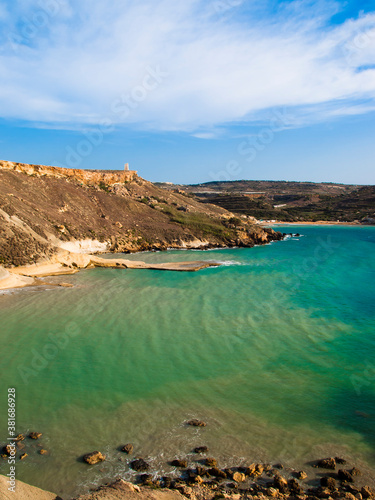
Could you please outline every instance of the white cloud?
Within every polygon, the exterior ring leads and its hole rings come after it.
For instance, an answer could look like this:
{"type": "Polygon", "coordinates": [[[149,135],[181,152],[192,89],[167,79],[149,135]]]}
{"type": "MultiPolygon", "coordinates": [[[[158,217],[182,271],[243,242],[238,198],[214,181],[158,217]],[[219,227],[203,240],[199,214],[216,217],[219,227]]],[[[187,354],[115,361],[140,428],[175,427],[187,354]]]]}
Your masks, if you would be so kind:
{"type": "Polygon", "coordinates": [[[186,0],[182,3],[169,0],[124,0],[121,5],[113,0],[92,1],[43,0],[32,11],[28,0],[24,0],[23,7],[27,13],[27,20],[16,28],[15,18],[8,31],[2,30],[3,42],[0,52],[0,105],[3,117],[66,127],[100,123],[106,119],[114,123],[134,125],[159,130],[184,130],[206,139],[210,127],[257,119],[273,107],[291,107],[296,116],[296,122],[322,119],[373,109],[375,97],[375,72],[364,67],[375,64],[375,12],[343,24],[330,26],[327,19],[338,10],[338,2],[290,2],[284,11],[269,16],[261,15],[258,2],[239,2],[224,0],[230,7],[221,17],[214,8],[216,1],[186,0]],[[352,105],[365,99],[369,104],[356,107],[352,105]],[[41,26],[34,26],[39,14],[41,26]],[[315,109],[312,113],[305,113],[306,108],[315,109]],[[331,113],[323,111],[328,105],[331,113]]]}

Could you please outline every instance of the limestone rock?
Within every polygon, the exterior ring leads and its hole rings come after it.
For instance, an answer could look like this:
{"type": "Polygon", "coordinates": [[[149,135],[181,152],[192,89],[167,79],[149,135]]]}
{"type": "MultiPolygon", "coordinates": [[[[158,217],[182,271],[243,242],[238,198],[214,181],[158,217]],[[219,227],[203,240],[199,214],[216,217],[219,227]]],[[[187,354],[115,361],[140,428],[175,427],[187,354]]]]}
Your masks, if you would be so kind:
{"type": "Polygon", "coordinates": [[[247,479],[246,478],[245,474],[239,472],[235,472],[234,474],[233,472],[233,480],[238,483],[243,482],[247,479]]]}
{"type": "Polygon", "coordinates": [[[278,489],[281,493],[285,493],[286,492],[288,488],[288,484],[286,479],[279,475],[276,475],[274,479],[274,487],[278,489]]]}
{"type": "Polygon", "coordinates": [[[139,472],[143,472],[149,470],[150,466],[144,459],[140,458],[138,458],[130,463],[130,467],[134,470],[139,472]]]}
{"type": "Polygon", "coordinates": [[[31,439],[35,440],[39,439],[42,435],[42,433],[36,432],[31,432],[28,437],[31,439]]]}
{"type": "Polygon", "coordinates": [[[336,482],[334,478],[328,476],[320,478],[320,482],[321,486],[329,489],[330,490],[334,490],[336,487],[336,482]]]}
{"type": "Polygon", "coordinates": [[[318,461],[317,467],[322,468],[328,469],[335,470],[336,466],[336,461],[333,457],[324,459],[318,461]]]}
{"type": "Polygon", "coordinates": [[[83,456],[83,460],[88,464],[90,465],[94,465],[103,461],[106,459],[106,456],[101,453],[102,452],[96,451],[87,454],[83,456]]]}
{"type": "Polygon", "coordinates": [[[223,471],[216,467],[213,467],[208,471],[210,475],[216,477],[220,478],[225,479],[227,478],[227,474],[223,471]]]}
{"type": "Polygon", "coordinates": [[[211,457],[209,457],[205,459],[205,464],[210,467],[217,467],[217,460],[211,457]]]}
{"type": "Polygon", "coordinates": [[[129,455],[133,453],[134,447],[132,444],[128,443],[129,444],[125,444],[121,449],[121,451],[129,455]]]}
{"type": "Polygon", "coordinates": [[[307,475],[305,471],[299,471],[295,473],[295,477],[300,480],[303,480],[307,478],[307,475]]]}
{"type": "Polygon", "coordinates": [[[204,421],[197,419],[193,419],[186,422],[186,424],[190,426],[199,427],[205,427],[207,425],[204,421]]]}
{"type": "Polygon", "coordinates": [[[374,498],[375,498],[375,490],[368,486],[363,486],[361,490],[362,497],[365,499],[374,498]]]}
{"type": "Polygon", "coordinates": [[[207,446],[199,446],[201,447],[197,447],[194,449],[194,453],[202,454],[203,453],[207,453],[209,450],[207,446]]]}
{"type": "Polygon", "coordinates": [[[182,468],[186,468],[188,463],[187,464],[187,460],[176,459],[171,462],[171,464],[172,466],[182,468]]]}
{"type": "Polygon", "coordinates": [[[342,469],[341,468],[338,472],[338,477],[340,481],[353,482],[354,480],[352,475],[349,471],[342,469]]]}

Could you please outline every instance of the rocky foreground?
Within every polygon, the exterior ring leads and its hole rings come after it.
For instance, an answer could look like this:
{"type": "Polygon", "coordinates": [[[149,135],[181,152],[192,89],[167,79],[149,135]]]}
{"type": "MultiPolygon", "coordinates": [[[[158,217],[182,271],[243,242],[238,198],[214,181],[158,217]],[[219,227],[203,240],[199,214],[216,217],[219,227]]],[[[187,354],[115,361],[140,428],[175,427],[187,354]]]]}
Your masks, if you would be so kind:
{"type": "MultiPolygon", "coordinates": [[[[267,499],[286,500],[315,500],[320,499],[333,500],[337,499],[358,500],[375,498],[375,490],[367,485],[359,486],[355,484],[362,472],[354,467],[349,468],[343,459],[337,457],[319,460],[316,464],[317,472],[315,482],[319,482],[319,486],[311,486],[303,481],[308,477],[304,471],[284,472],[281,464],[274,466],[262,464],[252,464],[247,467],[220,469],[214,458],[207,458],[194,469],[186,469],[184,460],[176,460],[176,464],[182,471],[180,477],[173,478],[169,477],[155,478],[150,474],[140,474],[137,485],[120,479],[105,485],[88,494],[79,496],[75,500],[215,500],[221,498],[231,500],[263,500],[267,499]]],[[[15,493],[9,491],[7,480],[4,476],[0,476],[0,492],[2,500],[65,500],[55,494],[16,481],[15,493]]],[[[133,461],[138,465],[145,467],[148,463],[139,458],[133,461]]],[[[96,457],[99,452],[93,452],[91,456],[96,457]]]]}
{"type": "MultiPolygon", "coordinates": [[[[119,478],[112,483],[105,484],[90,493],[76,497],[76,500],[180,500],[184,498],[192,500],[215,500],[221,498],[232,500],[259,500],[271,498],[282,500],[312,500],[323,499],[332,500],[336,499],[359,500],[375,499],[375,489],[366,484],[368,477],[362,474],[361,470],[341,457],[329,457],[305,464],[308,471],[291,469],[280,464],[251,463],[231,468],[222,468],[214,457],[210,456],[208,447],[204,445],[194,448],[195,459],[175,458],[167,463],[175,469],[172,475],[159,477],[152,468],[147,459],[134,455],[135,449],[133,443],[128,443],[118,448],[129,459],[126,467],[137,473],[134,485],[119,478]]],[[[6,500],[14,499],[21,500],[62,500],[56,494],[40,490],[17,481],[13,492],[9,491],[9,479],[0,475],[0,498],[6,500]]],[[[19,434],[15,439],[15,443],[3,446],[0,457],[5,460],[12,456],[16,460],[29,460],[33,450],[28,448],[28,442],[37,442],[38,454],[49,456],[49,452],[39,443],[42,433],[30,432],[26,439],[26,434],[19,434]]],[[[82,456],[78,459],[89,467],[97,466],[106,460],[106,455],[97,450],[82,456]]],[[[206,422],[196,419],[185,422],[185,426],[206,427],[206,422]]]]}

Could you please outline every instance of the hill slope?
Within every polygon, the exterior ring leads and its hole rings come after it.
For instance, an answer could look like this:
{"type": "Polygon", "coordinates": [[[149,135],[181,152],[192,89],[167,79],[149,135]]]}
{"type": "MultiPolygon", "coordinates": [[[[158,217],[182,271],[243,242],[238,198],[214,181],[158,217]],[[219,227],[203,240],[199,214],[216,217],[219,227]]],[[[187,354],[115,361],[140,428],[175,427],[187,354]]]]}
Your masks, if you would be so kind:
{"type": "Polygon", "coordinates": [[[280,234],[257,226],[252,220],[234,218],[233,214],[220,207],[201,203],[195,199],[180,192],[166,191],[135,175],[131,181],[117,182],[111,176],[87,180],[81,170],[77,176],[57,176],[47,167],[7,163],[3,168],[0,161],[0,264],[7,266],[18,266],[33,263],[49,257],[63,249],[75,251],[83,250],[92,251],[131,252],[145,250],[163,250],[169,248],[205,248],[236,245],[249,246],[281,238],[280,234]]]}
{"type": "MultiPolygon", "coordinates": [[[[286,221],[290,222],[297,221],[335,221],[352,222],[357,221],[365,223],[375,218],[375,186],[363,186],[322,183],[273,181],[235,181],[231,182],[212,182],[204,184],[183,186],[186,191],[205,203],[212,203],[238,214],[250,215],[260,219],[286,221]]],[[[171,186],[161,185],[162,187],[171,189],[171,186]]]]}

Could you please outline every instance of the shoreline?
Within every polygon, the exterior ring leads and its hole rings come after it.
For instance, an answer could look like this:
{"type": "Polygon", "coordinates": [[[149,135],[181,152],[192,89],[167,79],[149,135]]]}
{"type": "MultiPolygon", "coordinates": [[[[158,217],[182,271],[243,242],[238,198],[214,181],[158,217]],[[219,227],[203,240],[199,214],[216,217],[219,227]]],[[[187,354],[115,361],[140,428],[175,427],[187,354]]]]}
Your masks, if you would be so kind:
{"type": "Polygon", "coordinates": [[[282,222],[279,221],[275,222],[271,222],[261,223],[262,226],[268,226],[266,227],[275,226],[308,226],[312,225],[321,226],[349,226],[368,227],[372,224],[362,224],[358,222],[337,222],[325,221],[307,222],[309,221],[301,222],[282,222]]]}
{"type": "MultiPolygon", "coordinates": [[[[221,498],[232,500],[260,500],[272,498],[279,500],[289,500],[293,498],[307,500],[344,498],[348,500],[365,500],[375,498],[375,490],[356,464],[343,458],[331,456],[320,458],[304,464],[301,469],[293,469],[280,463],[275,464],[250,462],[224,469],[204,446],[196,448],[194,460],[188,460],[184,457],[171,459],[170,463],[176,469],[173,475],[159,476],[151,467],[147,460],[133,453],[133,446],[129,443],[123,447],[124,455],[129,458],[129,465],[137,475],[135,479],[129,481],[117,476],[99,486],[91,487],[89,492],[67,497],[33,486],[16,479],[13,492],[9,492],[9,478],[0,474],[0,495],[5,500],[12,500],[15,492],[18,500],[176,500],[215,500],[221,498]]],[[[107,458],[98,451],[94,451],[83,456],[81,460],[86,462],[89,468],[99,467],[107,458]]]]}
{"type": "Polygon", "coordinates": [[[186,272],[192,272],[211,267],[219,267],[220,263],[204,261],[192,261],[170,262],[157,264],[147,263],[140,261],[135,261],[121,258],[107,259],[91,254],[81,254],[69,252],[54,257],[48,261],[42,262],[28,266],[22,266],[9,269],[0,267],[0,291],[37,286],[45,286],[49,285],[59,287],[70,287],[74,285],[66,283],[49,283],[41,281],[42,278],[57,276],[72,275],[77,273],[83,269],[92,269],[98,267],[120,269],[143,269],[186,272]]]}

